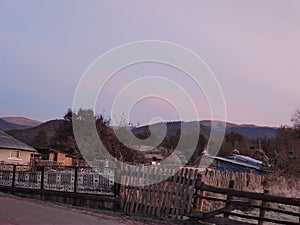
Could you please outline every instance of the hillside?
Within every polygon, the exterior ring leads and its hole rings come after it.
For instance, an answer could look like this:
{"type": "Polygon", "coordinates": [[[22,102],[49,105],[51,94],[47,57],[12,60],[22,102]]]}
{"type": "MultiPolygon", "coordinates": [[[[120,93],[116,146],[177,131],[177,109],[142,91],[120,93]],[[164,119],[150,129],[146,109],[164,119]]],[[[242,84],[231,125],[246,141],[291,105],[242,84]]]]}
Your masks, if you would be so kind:
{"type": "Polygon", "coordinates": [[[1,118],[0,119],[0,130],[6,131],[11,130],[17,130],[31,128],[37,126],[41,124],[41,122],[22,117],[3,117],[1,118]]]}
{"type": "MultiPolygon", "coordinates": [[[[7,133],[24,142],[30,145],[33,141],[40,131],[44,131],[47,135],[48,140],[54,136],[56,130],[63,122],[63,120],[54,120],[48,121],[39,125],[35,127],[29,128],[24,125],[20,125],[12,124],[0,119],[0,127],[2,122],[6,127],[10,128],[6,130],[7,133]],[[14,127],[19,126],[16,128],[14,127]]],[[[269,127],[257,126],[250,124],[245,124],[239,125],[231,123],[226,123],[226,133],[232,132],[233,131],[239,133],[245,137],[254,139],[259,137],[275,137],[277,132],[277,128],[269,127]]],[[[183,122],[184,126],[191,132],[196,131],[200,124],[200,132],[207,138],[209,137],[211,128],[212,125],[216,127],[223,127],[225,124],[225,122],[204,120],[199,122],[200,121],[183,122]]],[[[163,123],[167,125],[167,133],[170,135],[175,135],[177,131],[181,126],[181,122],[178,121],[174,122],[163,123]]],[[[145,130],[146,126],[142,126],[133,129],[133,133],[136,134],[142,133],[145,130]]],[[[151,125],[153,130],[157,129],[161,129],[161,123],[151,125]]]]}
{"type": "Polygon", "coordinates": [[[30,145],[33,141],[35,137],[40,131],[44,131],[47,135],[48,139],[52,138],[54,135],[56,130],[60,125],[63,121],[64,120],[52,120],[41,124],[38,126],[31,128],[20,130],[10,130],[5,132],[8,133],[8,134],[30,145]]]}

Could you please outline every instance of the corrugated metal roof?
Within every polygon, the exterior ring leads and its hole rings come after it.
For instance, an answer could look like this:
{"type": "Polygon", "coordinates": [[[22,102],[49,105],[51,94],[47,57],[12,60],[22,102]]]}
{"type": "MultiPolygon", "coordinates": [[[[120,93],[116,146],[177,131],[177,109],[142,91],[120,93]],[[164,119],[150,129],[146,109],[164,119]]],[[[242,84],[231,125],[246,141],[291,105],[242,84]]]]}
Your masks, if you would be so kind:
{"type": "Polygon", "coordinates": [[[28,151],[35,152],[37,151],[35,149],[20,141],[16,139],[11,136],[0,130],[0,148],[12,149],[28,151]]]}
{"type": "Polygon", "coordinates": [[[262,162],[251,158],[249,157],[243,156],[249,160],[250,159],[251,159],[258,162],[256,163],[258,164],[256,164],[251,163],[250,165],[249,161],[247,162],[236,161],[233,157],[233,159],[231,158],[227,158],[218,156],[214,156],[206,155],[209,157],[214,159],[219,160],[230,163],[242,166],[251,168],[259,170],[262,169],[262,162]]]}

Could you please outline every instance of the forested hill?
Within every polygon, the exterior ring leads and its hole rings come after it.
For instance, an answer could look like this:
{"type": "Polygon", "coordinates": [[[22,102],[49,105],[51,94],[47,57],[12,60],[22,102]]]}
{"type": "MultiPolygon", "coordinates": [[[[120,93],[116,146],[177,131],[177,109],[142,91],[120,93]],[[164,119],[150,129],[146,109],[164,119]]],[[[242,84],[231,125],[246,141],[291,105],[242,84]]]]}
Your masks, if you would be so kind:
{"type": "MultiPolygon", "coordinates": [[[[226,133],[236,132],[246,137],[255,139],[259,137],[266,137],[268,138],[275,137],[278,128],[272,127],[261,126],[257,126],[252,124],[245,124],[239,125],[231,123],[227,123],[218,121],[203,120],[203,121],[182,122],[187,129],[191,132],[194,130],[198,129],[197,126],[200,126],[200,131],[205,137],[209,137],[210,132],[212,125],[216,127],[223,128],[226,124],[226,133]]],[[[167,127],[167,133],[171,135],[176,135],[177,130],[181,128],[181,124],[180,120],[175,122],[170,122],[164,123],[167,127]]],[[[133,129],[133,133],[137,134],[142,132],[149,126],[142,126],[133,129]]],[[[153,129],[162,125],[161,122],[157,124],[151,125],[153,129]]]]}

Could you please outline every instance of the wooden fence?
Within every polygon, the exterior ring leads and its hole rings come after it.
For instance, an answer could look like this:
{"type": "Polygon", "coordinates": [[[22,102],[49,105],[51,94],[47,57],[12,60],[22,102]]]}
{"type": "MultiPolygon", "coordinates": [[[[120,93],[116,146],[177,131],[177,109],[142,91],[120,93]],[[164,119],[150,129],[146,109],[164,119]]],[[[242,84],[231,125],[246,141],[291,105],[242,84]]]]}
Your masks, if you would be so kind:
{"type": "Polygon", "coordinates": [[[194,209],[190,216],[208,222],[218,223],[218,222],[232,224],[252,224],[248,222],[237,222],[229,219],[229,216],[248,219],[248,220],[257,221],[260,225],[266,222],[291,225],[300,225],[300,199],[296,198],[288,198],[270,195],[266,189],[263,193],[252,192],[233,189],[235,181],[231,180],[227,189],[205,184],[201,178],[201,174],[198,174],[198,178],[195,185],[195,190],[194,209]],[[208,211],[202,211],[204,201],[221,202],[220,208],[208,211]],[[285,220],[274,218],[268,217],[266,212],[273,212],[277,215],[279,214],[291,217],[291,220],[285,220]],[[223,215],[223,217],[215,217],[218,215],[223,215]],[[247,211],[247,213],[242,213],[243,211],[247,211]],[[208,193],[212,193],[209,196],[208,193]]]}
{"type": "Polygon", "coordinates": [[[117,193],[114,182],[115,170],[110,168],[95,171],[91,168],[81,167],[43,167],[38,170],[32,170],[27,166],[3,165],[0,169],[0,189],[11,190],[23,190],[28,192],[51,193],[61,196],[69,195],[92,196],[96,198],[100,196],[120,196],[120,206],[123,211],[130,214],[136,213],[175,219],[201,220],[218,224],[249,224],[249,222],[237,222],[232,218],[242,218],[253,221],[261,225],[265,222],[294,225],[300,225],[300,198],[287,198],[270,195],[267,190],[258,192],[258,188],[263,187],[263,177],[248,173],[243,174],[211,171],[197,168],[180,168],[155,166],[151,167],[136,167],[132,169],[125,167],[119,172],[123,183],[117,193]],[[282,219],[270,216],[270,212],[286,217],[282,219]]]}
{"type": "Polygon", "coordinates": [[[120,195],[122,201],[121,207],[123,211],[130,214],[134,213],[178,219],[184,219],[198,220],[220,224],[252,224],[249,222],[238,222],[232,219],[246,219],[261,225],[264,222],[269,222],[281,224],[286,224],[299,225],[300,213],[300,199],[294,198],[287,198],[270,195],[266,189],[264,193],[255,191],[248,191],[247,189],[262,187],[262,185],[257,183],[262,181],[262,177],[253,174],[221,173],[214,173],[218,176],[226,179],[217,181],[212,176],[205,171],[195,168],[183,168],[178,172],[172,175],[175,171],[169,168],[148,168],[146,167],[133,170],[127,170],[123,175],[125,185],[122,185],[120,195]],[[272,212],[283,215],[292,217],[292,219],[278,219],[268,216],[268,212],[272,212]],[[148,179],[153,181],[158,180],[159,182],[148,185],[142,185],[143,181],[148,179]],[[212,183],[217,182],[219,187],[207,184],[207,181],[212,183]],[[215,207],[204,207],[210,204],[215,207]],[[133,182],[135,185],[128,185],[133,182]],[[232,177],[236,180],[231,180],[232,177]],[[255,184],[250,183],[255,181],[255,184]],[[224,187],[226,183],[228,186],[224,187]]]}
{"type": "Polygon", "coordinates": [[[197,170],[190,168],[184,168],[175,174],[176,168],[166,167],[144,167],[133,170],[128,170],[123,174],[125,185],[122,185],[120,195],[122,202],[121,206],[124,212],[129,213],[135,213],[146,214],[154,216],[168,216],[174,219],[177,218],[182,218],[192,210],[192,206],[191,203],[193,199],[195,180],[197,174],[197,170]],[[142,181],[144,183],[136,183],[134,180],[142,181]],[[129,185],[127,184],[134,182],[134,186],[129,185]],[[146,183],[153,183],[149,185],[143,185],[146,183]]]}
{"type": "Polygon", "coordinates": [[[251,191],[262,192],[267,184],[268,175],[258,175],[254,173],[248,172],[250,173],[243,173],[233,172],[214,170],[209,170],[207,169],[201,173],[202,175],[202,181],[208,184],[213,186],[227,188],[229,185],[230,180],[234,180],[234,189],[251,191]]]}

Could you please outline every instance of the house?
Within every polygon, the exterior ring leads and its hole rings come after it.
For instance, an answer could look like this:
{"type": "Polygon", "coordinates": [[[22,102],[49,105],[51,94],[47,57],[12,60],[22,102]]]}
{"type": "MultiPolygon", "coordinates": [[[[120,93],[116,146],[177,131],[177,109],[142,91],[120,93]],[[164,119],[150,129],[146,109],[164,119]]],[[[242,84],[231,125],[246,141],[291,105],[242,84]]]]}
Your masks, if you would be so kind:
{"type": "Polygon", "coordinates": [[[35,162],[39,164],[37,165],[46,165],[57,166],[55,165],[64,166],[72,166],[73,164],[73,158],[67,154],[64,153],[58,150],[50,148],[37,148],[37,150],[39,153],[40,154],[36,157],[35,158],[35,162]]]}
{"type": "Polygon", "coordinates": [[[36,151],[35,149],[20,141],[0,130],[0,161],[1,163],[10,164],[29,165],[33,157],[33,154],[37,152],[36,151]]]}

